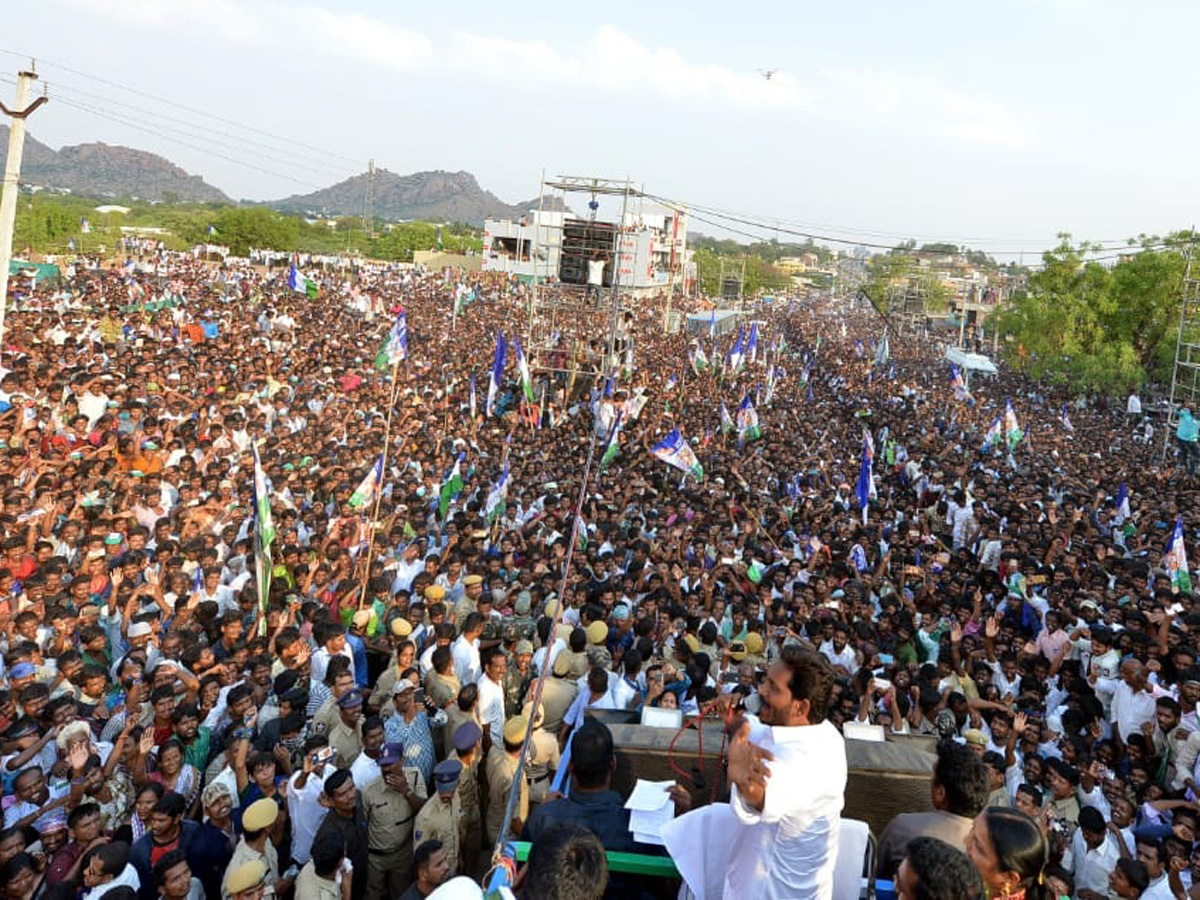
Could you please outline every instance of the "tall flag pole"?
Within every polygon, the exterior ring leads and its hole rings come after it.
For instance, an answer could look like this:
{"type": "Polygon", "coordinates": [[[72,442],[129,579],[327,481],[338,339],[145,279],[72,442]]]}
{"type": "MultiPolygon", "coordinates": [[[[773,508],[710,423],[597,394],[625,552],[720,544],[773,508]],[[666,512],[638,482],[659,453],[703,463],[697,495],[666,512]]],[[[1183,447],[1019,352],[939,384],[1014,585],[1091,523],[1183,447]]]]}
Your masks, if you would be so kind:
{"type": "Polygon", "coordinates": [[[393,327],[396,355],[392,357],[393,341],[389,339],[387,350],[391,365],[391,381],[382,451],[375,466],[351,498],[351,505],[354,505],[356,496],[362,495],[361,508],[373,499],[373,508],[370,520],[366,526],[368,535],[365,565],[359,599],[359,610],[363,608],[367,599],[371,565],[374,551],[374,542],[383,490],[383,478],[386,471],[393,421],[393,416],[397,401],[399,384],[398,377],[399,364],[407,355],[407,329],[405,315],[402,311],[393,327]]]}
{"type": "Polygon", "coordinates": [[[493,364],[490,376],[485,411],[485,416],[495,415],[496,402],[499,398],[500,386],[502,381],[506,355],[506,344],[502,333],[497,333],[496,345],[493,364]]]}
{"type": "Polygon", "coordinates": [[[259,631],[260,635],[265,634],[266,624],[266,612],[272,575],[271,546],[275,537],[275,529],[273,523],[266,475],[261,463],[257,443],[253,444],[254,467],[255,534],[254,549],[257,585],[260,605],[259,631]]]}

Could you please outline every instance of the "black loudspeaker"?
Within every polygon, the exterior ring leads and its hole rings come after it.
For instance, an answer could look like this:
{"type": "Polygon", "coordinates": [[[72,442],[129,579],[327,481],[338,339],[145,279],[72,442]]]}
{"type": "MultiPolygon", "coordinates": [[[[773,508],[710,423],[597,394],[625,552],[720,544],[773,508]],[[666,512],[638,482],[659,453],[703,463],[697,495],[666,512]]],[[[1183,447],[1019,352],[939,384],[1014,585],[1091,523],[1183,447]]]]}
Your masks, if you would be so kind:
{"type": "MultiPolygon", "coordinates": [[[[654,781],[681,780],[692,790],[694,807],[714,800],[728,802],[729,792],[724,769],[719,762],[722,749],[722,729],[714,718],[705,722],[702,741],[694,728],[677,735],[676,730],[629,724],[609,724],[616,750],[616,770],[613,777],[613,788],[624,796],[629,796],[638,778],[654,781]],[[688,777],[684,780],[671,764],[672,760],[688,777]]],[[[846,740],[848,776],[844,817],[866,821],[877,838],[894,816],[900,813],[932,810],[930,783],[936,756],[929,750],[927,741],[899,739],[881,743],[856,740],[846,740]]]]}

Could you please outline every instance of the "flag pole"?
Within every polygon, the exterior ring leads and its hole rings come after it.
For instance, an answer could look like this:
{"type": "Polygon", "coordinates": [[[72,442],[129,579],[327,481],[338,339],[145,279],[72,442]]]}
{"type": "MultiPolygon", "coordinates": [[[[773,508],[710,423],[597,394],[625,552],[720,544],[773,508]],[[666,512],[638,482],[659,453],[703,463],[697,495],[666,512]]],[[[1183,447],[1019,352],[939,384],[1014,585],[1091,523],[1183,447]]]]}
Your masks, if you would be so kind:
{"type": "Polygon", "coordinates": [[[368,544],[358,607],[361,611],[365,604],[374,548],[374,539],[383,490],[383,480],[387,471],[387,462],[394,409],[396,405],[397,397],[399,358],[393,363],[391,375],[390,396],[385,426],[385,433],[381,458],[379,483],[376,487],[372,514],[368,526],[368,544]]]}

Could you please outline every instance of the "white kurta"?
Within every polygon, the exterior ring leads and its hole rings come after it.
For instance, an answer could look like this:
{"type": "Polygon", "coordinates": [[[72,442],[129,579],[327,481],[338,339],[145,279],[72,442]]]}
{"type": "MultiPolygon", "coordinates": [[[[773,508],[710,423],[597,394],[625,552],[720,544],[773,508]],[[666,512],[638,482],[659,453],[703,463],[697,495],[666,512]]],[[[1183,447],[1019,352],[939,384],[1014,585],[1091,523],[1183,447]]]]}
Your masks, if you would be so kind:
{"type": "Polygon", "coordinates": [[[840,821],[847,779],[847,765],[843,737],[829,721],[811,726],[770,728],[747,716],[751,724],[750,741],[774,754],[762,812],[751,809],[740,797],[735,785],[731,790],[731,805],[738,827],[734,836],[723,896],[740,900],[803,900],[832,900],[840,821]]]}

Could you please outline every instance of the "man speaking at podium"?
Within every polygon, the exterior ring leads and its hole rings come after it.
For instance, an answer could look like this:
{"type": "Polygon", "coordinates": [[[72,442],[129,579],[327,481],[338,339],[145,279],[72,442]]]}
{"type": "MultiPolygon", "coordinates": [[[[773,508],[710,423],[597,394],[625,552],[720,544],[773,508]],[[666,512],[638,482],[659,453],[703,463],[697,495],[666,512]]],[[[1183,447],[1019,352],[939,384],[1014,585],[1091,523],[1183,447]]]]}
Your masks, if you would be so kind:
{"type": "MultiPolygon", "coordinates": [[[[789,645],[770,667],[758,691],[763,705],[757,718],[747,715],[736,727],[729,751],[728,777],[732,788],[728,810],[705,807],[677,820],[668,846],[682,873],[696,872],[697,854],[705,854],[699,869],[713,872],[714,856],[729,856],[723,863],[724,878],[722,896],[728,900],[831,900],[847,774],[844,740],[825,716],[835,673],[823,655],[789,645]],[[697,833],[688,835],[688,824],[695,821],[697,833]]],[[[701,886],[688,882],[698,896],[701,886]]],[[[710,900],[716,890],[709,890],[704,900],[710,900]]]]}

